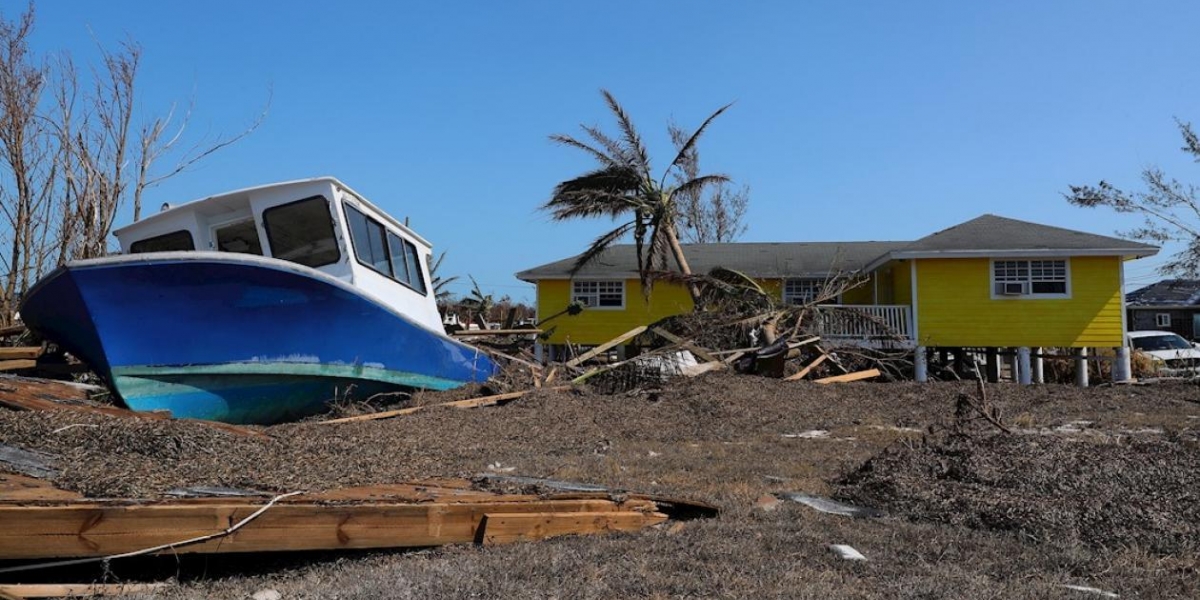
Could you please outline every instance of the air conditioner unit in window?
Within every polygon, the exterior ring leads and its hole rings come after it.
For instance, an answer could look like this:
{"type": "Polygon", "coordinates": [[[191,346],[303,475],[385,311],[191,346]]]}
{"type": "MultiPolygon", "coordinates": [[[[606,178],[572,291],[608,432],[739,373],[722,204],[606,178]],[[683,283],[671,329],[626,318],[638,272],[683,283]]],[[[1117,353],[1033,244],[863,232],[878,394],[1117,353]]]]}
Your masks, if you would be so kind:
{"type": "Polygon", "coordinates": [[[1005,282],[1001,284],[1001,290],[1000,291],[1002,295],[1022,295],[1027,294],[1026,283],[1024,282],[1005,282]]]}

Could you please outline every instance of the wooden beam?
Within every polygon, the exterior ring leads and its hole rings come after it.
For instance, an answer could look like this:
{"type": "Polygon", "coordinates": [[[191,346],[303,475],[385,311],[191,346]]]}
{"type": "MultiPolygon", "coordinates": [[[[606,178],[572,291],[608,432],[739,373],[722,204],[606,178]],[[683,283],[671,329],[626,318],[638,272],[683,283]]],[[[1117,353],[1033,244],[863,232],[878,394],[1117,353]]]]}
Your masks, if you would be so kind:
{"type": "Polygon", "coordinates": [[[116,583],[110,584],[95,583],[91,584],[0,584],[0,598],[12,597],[19,598],[96,597],[146,593],[160,591],[172,584],[165,583],[116,583]]]}
{"type": "Polygon", "coordinates": [[[849,373],[843,375],[833,376],[815,380],[815,383],[826,384],[830,383],[849,382],[872,378],[882,374],[877,368],[867,370],[849,373]]]}
{"type": "Polygon", "coordinates": [[[492,336],[515,335],[534,335],[543,333],[542,329],[497,329],[495,330],[478,330],[468,331],[466,330],[451,333],[452,337],[473,337],[492,336]]]}
{"type": "Polygon", "coordinates": [[[538,540],[565,535],[583,535],[622,531],[633,531],[664,522],[668,519],[667,515],[658,512],[612,511],[603,512],[553,513],[548,512],[532,513],[487,513],[481,521],[476,541],[486,545],[538,540]]]}
{"type": "Polygon", "coordinates": [[[812,371],[816,367],[825,361],[829,356],[826,354],[822,353],[801,370],[795,374],[784,379],[787,381],[794,381],[802,379],[812,371]]]}
{"type": "MultiPolygon", "coordinates": [[[[518,398],[534,390],[522,390],[524,391],[513,392],[442,403],[412,407],[322,421],[317,424],[335,424],[366,421],[384,419],[411,414],[427,409],[441,407],[466,408],[473,408],[498,404],[502,402],[518,398]]],[[[556,386],[548,389],[559,391],[570,389],[570,386],[556,386]]]]}
{"type": "Polygon", "coordinates": [[[43,354],[44,346],[27,346],[25,347],[0,347],[0,360],[21,359],[35,359],[43,354]]]}
{"type": "Polygon", "coordinates": [[[4,360],[0,361],[0,371],[7,371],[33,368],[37,366],[37,360],[22,359],[20,360],[4,360]]]}
{"type": "Polygon", "coordinates": [[[684,339],[674,334],[659,327],[655,327],[651,330],[656,334],[670,342],[683,348],[691,352],[697,357],[706,362],[716,362],[719,360],[706,350],[696,344],[691,340],[684,339]]]}
{"type": "Polygon", "coordinates": [[[577,366],[585,361],[594,357],[607,350],[639,335],[647,330],[647,326],[639,326],[631,330],[598,346],[587,352],[565,363],[569,367],[577,366]]]}
{"type": "Polygon", "coordinates": [[[559,497],[503,496],[434,499],[428,502],[400,502],[390,499],[353,503],[333,503],[299,496],[283,500],[264,511],[265,499],[195,499],[152,504],[120,504],[90,501],[48,506],[0,506],[0,560],[109,556],[175,544],[162,553],[225,553],[417,547],[477,541],[483,515],[553,514],[559,515],[619,513],[606,528],[604,519],[553,519],[550,526],[534,527],[528,522],[498,529],[493,543],[516,540],[535,533],[545,536],[594,533],[607,530],[626,530],[659,522],[660,504],[649,498],[575,493],[559,497]],[[178,543],[220,533],[258,511],[259,515],[232,533],[185,546],[178,543]],[[631,518],[627,513],[642,514],[640,522],[631,518]]]}
{"type": "Polygon", "coordinates": [[[7,327],[0,328],[0,337],[6,337],[10,336],[24,333],[26,331],[26,327],[23,325],[15,325],[7,327]]]}
{"type": "Polygon", "coordinates": [[[818,342],[821,338],[819,336],[815,336],[800,341],[794,342],[789,342],[788,346],[790,350],[809,344],[818,342]]]}

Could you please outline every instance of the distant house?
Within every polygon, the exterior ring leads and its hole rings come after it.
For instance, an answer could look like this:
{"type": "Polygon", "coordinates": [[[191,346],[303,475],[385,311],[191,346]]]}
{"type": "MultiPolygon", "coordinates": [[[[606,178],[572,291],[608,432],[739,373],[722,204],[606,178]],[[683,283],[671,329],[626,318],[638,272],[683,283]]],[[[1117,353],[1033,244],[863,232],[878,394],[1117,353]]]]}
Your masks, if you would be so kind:
{"type": "MultiPolygon", "coordinates": [[[[782,303],[800,302],[812,297],[824,282],[837,273],[857,274],[864,283],[842,294],[838,301],[845,308],[888,324],[908,348],[918,349],[918,358],[931,348],[1122,348],[1125,325],[1123,286],[1124,261],[1156,254],[1159,248],[1147,244],[990,215],[985,215],[913,241],[752,243],[684,245],[684,251],[694,272],[702,273],[720,265],[753,276],[782,303]]],[[[575,276],[570,273],[575,256],[516,273],[518,278],[536,284],[539,319],[562,312],[574,300],[588,307],[581,314],[556,318],[547,341],[552,355],[565,344],[597,346],[636,326],[692,310],[691,298],[682,286],[658,282],[649,301],[644,300],[637,274],[633,246],[615,246],[575,276]]],[[[862,335],[861,328],[839,328],[836,318],[820,334],[826,338],[852,339],[862,335]]]]}
{"type": "Polygon", "coordinates": [[[1171,331],[1195,342],[1200,336],[1200,280],[1174,279],[1167,279],[1131,292],[1126,296],[1129,330],[1154,330],[1171,331]]]}

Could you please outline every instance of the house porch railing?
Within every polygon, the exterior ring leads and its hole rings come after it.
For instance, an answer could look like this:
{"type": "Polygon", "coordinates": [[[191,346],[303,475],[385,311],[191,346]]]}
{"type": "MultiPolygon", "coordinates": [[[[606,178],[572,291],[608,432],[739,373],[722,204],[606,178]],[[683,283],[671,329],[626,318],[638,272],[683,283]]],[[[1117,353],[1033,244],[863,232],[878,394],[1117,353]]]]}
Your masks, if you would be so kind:
{"type": "Polygon", "coordinates": [[[914,342],[911,311],[911,307],[907,305],[821,305],[816,308],[816,320],[817,334],[823,338],[831,340],[864,342],[874,346],[911,346],[914,342]]]}

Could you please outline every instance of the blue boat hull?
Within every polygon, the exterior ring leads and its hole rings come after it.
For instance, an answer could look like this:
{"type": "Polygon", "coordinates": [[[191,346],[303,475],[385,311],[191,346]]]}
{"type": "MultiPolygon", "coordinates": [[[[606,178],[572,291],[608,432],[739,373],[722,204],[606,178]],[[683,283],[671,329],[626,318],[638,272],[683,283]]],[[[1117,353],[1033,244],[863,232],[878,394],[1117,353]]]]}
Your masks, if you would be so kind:
{"type": "Polygon", "coordinates": [[[157,256],[150,254],[69,264],[49,275],[28,293],[20,312],[26,325],[83,360],[108,381],[122,401],[134,411],[166,410],[178,418],[197,418],[244,424],[271,424],[324,411],[328,401],[351,394],[356,397],[406,388],[447,389],[486,379],[495,372],[493,363],[482,352],[424,327],[340,281],[310,269],[282,261],[212,253],[177,253],[157,256]]]}

